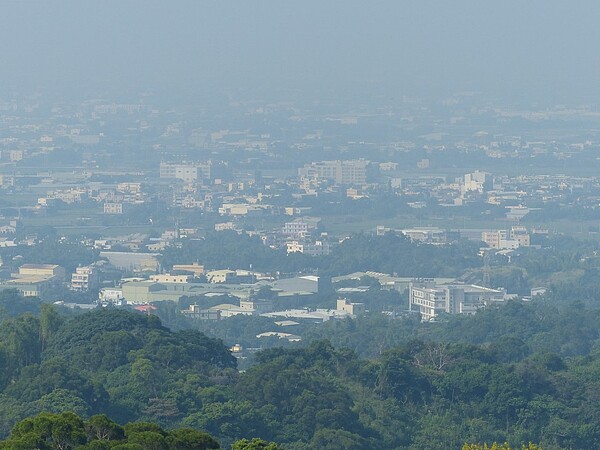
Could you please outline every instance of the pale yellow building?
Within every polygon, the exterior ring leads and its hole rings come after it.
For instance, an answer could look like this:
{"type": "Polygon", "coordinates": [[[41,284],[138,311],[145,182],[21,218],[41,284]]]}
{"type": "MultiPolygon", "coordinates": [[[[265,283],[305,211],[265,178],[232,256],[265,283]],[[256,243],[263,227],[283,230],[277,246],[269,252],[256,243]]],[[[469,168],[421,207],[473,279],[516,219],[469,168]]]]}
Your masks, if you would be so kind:
{"type": "Polygon", "coordinates": [[[194,264],[174,264],[172,268],[172,269],[175,273],[177,271],[190,272],[194,274],[194,276],[198,277],[204,273],[204,266],[197,263],[192,263],[194,264]]]}
{"type": "Polygon", "coordinates": [[[64,268],[58,265],[52,264],[25,264],[19,267],[18,278],[29,277],[35,277],[54,278],[58,280],[65,280],[66,272],[64,268]]]}

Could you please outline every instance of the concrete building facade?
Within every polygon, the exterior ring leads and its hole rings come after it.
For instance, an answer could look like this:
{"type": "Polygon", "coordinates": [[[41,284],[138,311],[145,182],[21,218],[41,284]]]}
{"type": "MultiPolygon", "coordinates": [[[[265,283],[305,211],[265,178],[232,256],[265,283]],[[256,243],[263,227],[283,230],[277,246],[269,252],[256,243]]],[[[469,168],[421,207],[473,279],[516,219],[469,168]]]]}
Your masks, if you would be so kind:
{"type": "Polygon", "coordinates": [[[412,281],[409,286],[409,310],[419,312],[423,321],[433,320],[441,314],[472,314],[490,305],[504,302],[506,290],[485,288],[481,286],[458,284],[438,285],[430,280],[412,281]]]}
{"type": "Polygon", "coordinates": [[[98,273],[95,267],[89,266],[82,267],[77,267],[75,273],[73,273],[71,277],[70,288],[71,290],[81,292],[86,292],[97,287],[99,283],[98,273]]]}

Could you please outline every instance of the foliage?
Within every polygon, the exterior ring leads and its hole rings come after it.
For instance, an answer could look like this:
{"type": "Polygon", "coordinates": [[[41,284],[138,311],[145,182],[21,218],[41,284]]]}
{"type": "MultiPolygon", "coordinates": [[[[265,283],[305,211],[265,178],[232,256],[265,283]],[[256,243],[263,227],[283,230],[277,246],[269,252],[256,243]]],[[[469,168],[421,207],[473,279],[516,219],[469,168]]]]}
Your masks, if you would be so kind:
{"type": "MultiPolygon", "coordinates": [[[[490,447],[486,444],[481,445],[479,444],[465,444],[462,448],[462,450],[511,450],[511,447],[507,443],[501,444],[494,442],[490,447]]],[[[542,447],[532,443],[527,444],[529,445],[522,445],[520,450],[542,450],[542,447]]]]}
{"type": "Polygon", "coordinates": [[[255,438],[250,441],[248,439],[244,439],[237,441],[232,444],[232,450],[281,450],[281,447],[277,444],[273,442],[268,442],[261,439],[255,438]]]}
{"type": "Polygon", "coordinates": [[[186,330],[174,333],[163,327],[157,318],[114,309],[106,309],[80,315],[65,321],[48,305],[44,305],[40,317],[25,315],[5,320],[0,326],[0,386],[7,397],[0,402],[0,422],[2,435],[7,432],[6,425],[19,418],[42,411],[61,412],[66,410],[75,411],[83,417],[98,413],[107,413],[120,420],[148,418],[170,426],[178,421],[189,408],[195,408],[202,403],[202,389],[213,384],[218,377],[225,379],[234,376],[235,360],[221,342],[207,337],[198,331],[186,330]],[[24,408],[15,408],[11,414],[2,407],[10,404],[13,399],[21,404],[24,408]]]}
{"type": "Polygon", "coordinates": [[[367,270],[404,276],[422,277],[459,276],[467,268],[481,266],[481,261],[477,255],[478,247],[475,243],[466,241],[443,247],[413,242],[405,236],[392,233],[388,233],[382,236],[371,236],[360,234],[347,239],[325,258],[322,265],[327,274],[338,275],[367,270]]]}
{"type": "Polygon", "coordinates": [[[220,448],[219,443],[209,435],[195,430],[182,428],[165,431],[160,427],[153,424],[130,423],[122,427],[103,415],[90,417],[86,422],[72,412],[65,412],[60,414],[43,413],[33,417],[25,419],[15,425],[8,439],[0,442],[0,449],[27,449],[36,448],[40,450],[97,450],[112,449],[177,450],[207,450],[220,448]]]}
{"type": "MultiPolygon", "coordinates": [[[[256,353],[254,365],[241,374],[224,344],[195,330],[168,331],[157,318],[116,309],[105,309],[65,318],[45,304],[38,318],[30,314],[6,318],[0,326],[0,432],[9,438],[0,448],[161,449],[216,448],[216,439],[226,448],[355,449],[460,448],[464,443],[507,442],[505,448],[521,448],[523,443],[536,442],[546,448],[600,448],[600,429],[595,425],[600,417],[600,310],[578,303],[563,307],[555,303],[514,301],[471,317],[449,317],[447,322],[422,324],[411,316],[397,318],[373,313],[355,320],[333,321],[312,330],[305,347],[274,348],[256,353]]],[[[250,326],[239,320],[235,326],[250,326]]]]}
{"type": "Polygon", "coordinates": [[[291,272],[309,266],[312,260],[308,255],[292,255],[288,256],[284,250],[275,250],[263,244],[259,237],[236,233],[236,231],[208,232],[204,239],[184,241],[181,246],[170,247],[165,250],[160,258],[161,264],[166,267],[170,267],[174,264],[187,264],[199,261],[207,267],[214,268],[253,268],[260,271],[276,271],[280,270],[291,272]]]}
{"type": "Polygon", "coordinates": [[[34,314],[38,314],[40,309],[41,304],[38,298],[34,297],[22,297],[16,289],[0,290],[0,322],[6,318],[14,317],[27,312],[34,314]]]}
{"type": "Polygon", "coordinates": [[[87,265],[92,263],[98,259],[98,251],[82,245],[78,242],[74,242],[54,237],[49,237],[34,245],[30,246],[26,245],[21,245],[14,247],[8,247],[0,249],[0,255],[4,261],[9,261],[13,258],[18,255],[18,266],[26,263],[41,264],[56,264],[65,268],[68,272],[72,272],[80,265],[87,265]]]}
{"type": "Polygon", "coordinates": [[[415,243],[402,235],[390,233],[383,236],[372,236],[361,234],[354,235],[335,248],[331,254],[326,256],[312,257],[302,254],[286,255],[285,250],[275,250],[262,244],[261,239],[230,231],[208,233],[203,239],[182,241],[180,245],[167,248],[161,257],[161,264],[166,267],[181,263],[201,262],[208,268],[247,268],[251,266],[260,271],[289,273],[304,270],[318,271],[324,277],[368,270],[389,273],[397,273],[403,276],[428,277],[437,276],[459,276],[466,268],[479,267],[482,263],[477,255],[478,247],[476,243],[466,241],[443,247],[415,243]]]}

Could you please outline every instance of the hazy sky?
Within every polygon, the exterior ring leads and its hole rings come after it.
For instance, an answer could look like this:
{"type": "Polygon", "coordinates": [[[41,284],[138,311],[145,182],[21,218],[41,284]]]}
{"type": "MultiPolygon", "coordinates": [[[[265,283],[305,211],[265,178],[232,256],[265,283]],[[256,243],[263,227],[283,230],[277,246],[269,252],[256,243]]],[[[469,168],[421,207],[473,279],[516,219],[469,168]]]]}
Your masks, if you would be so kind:
{"type": "Polygon", "coordinates": [[[310,92],[331,89],[359,90],[375,87],[395,95],[442,95],[468,89],[509,97],[548,98],[567,101],[600,100],[600,1],[458,0],[397,0],[351,1],[305,0],[301,1],[273,0],[114,1],[110,0],[0,1],[0,82],[3,90],[18,88],[21,92],[37,88],[48,91],[148,89],[181,92],[199,89],[229,87],[246,89],[297,88],[310,92]]]}

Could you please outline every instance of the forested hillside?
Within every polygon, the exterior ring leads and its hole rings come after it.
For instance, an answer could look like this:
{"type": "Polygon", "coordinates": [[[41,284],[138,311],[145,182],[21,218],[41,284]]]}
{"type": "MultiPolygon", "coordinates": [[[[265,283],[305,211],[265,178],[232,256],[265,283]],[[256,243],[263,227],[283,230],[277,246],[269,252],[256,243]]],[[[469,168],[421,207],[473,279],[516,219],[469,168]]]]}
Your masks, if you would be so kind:
{"type": "Polygon", "coordinates": [[[258,354],[256,364],[244,373],[237,372],[235,360],[223,344],[196,331],[170,332],[154,317],[109,308],[67,318],[48,305],[42,306],[39,316],[25,314],[5,318],[0,327],[0,433],[7,438],[15,423],[43,412],[56,413],[73,412],[85,421],[100,413],[121,424],[138,421],[153,422],[164,429],[189,428],[211,435],[225,449],[236,440],[258,438],[276,442],[288,449],[419,449],[460,448],[464,443],[503,442],[519,447],[521,443],[538,442],[545,448],[600,448],[599,408],[600,376],[600,321],[595,310],[549,308],[545,314],[535,305],[515,303],[474,317],[463,317],[444,324],[421,324],[400,319],[386,324],[387,333],[396,333],[392,345],[378,346],[377,341],[359,346],[355,343],[369,335],[363,321],[337,322],[345,331],[336,336],[336,328],[325,327],[335,345],[326,340],[315,341],[303,348],[267,350],[258,354]]]}

